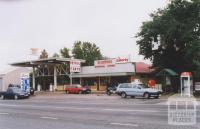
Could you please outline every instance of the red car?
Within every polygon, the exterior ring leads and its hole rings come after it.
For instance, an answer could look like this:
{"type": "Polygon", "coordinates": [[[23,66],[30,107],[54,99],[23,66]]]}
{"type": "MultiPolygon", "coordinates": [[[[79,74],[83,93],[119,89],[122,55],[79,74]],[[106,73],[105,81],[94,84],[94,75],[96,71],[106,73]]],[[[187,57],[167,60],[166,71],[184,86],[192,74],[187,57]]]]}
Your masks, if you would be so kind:
{"type": "Polygon", "coordinates": [[[89,93],[87,94],[91,93],[91,88],[89,87],[84,87],[79,84],[75,84],[71,85],[65,85],[65,88],[66,94],[72,93],[75,94],[81,94],[86,93],[84,94],[89,93]]]}

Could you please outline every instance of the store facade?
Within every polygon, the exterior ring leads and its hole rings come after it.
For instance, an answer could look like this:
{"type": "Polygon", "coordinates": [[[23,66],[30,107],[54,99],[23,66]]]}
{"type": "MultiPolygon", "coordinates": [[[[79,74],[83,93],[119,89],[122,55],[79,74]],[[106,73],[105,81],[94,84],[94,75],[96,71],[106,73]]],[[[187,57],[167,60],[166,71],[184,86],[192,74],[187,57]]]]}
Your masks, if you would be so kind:
{"type": "Polygon", "coordinates": [[[113,59],[103,60],[98,60],[93,63],[96,65],[92,66],[83,66],[80,73],[76,73],[72,74],[73,79],[73,83],[79,83],[82,85],[87,86],[91,86],[91,89],[94,91],[105,91],[108,85],[117,85],[120,83],[129,83],[133,81],[135,77],[135,63],[131,62],[128,58],[117,58],[113,59]]]}

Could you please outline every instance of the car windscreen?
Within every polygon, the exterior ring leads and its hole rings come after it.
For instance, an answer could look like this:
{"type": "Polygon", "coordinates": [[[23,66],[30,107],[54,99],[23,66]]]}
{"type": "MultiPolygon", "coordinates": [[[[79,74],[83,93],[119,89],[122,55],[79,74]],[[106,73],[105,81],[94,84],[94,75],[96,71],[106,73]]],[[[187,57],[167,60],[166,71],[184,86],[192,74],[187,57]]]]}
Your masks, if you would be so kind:
{"type": "Polygon", "coordinates": [[[148,87],[144,84],[138,84],[138,87],[142,88],[146,88],[148,87]]]}
{"type": "Polygon", "coordinates": [[[22,93],[23,91],[19,88],[12,88],[12,91],[15,93],[22,93]]]}
{"type": "Polygon", "coordinates": [[[132,85],[128,83],[123,83],[125,84],[120,84],[120,86],[118,87],[123,88],[131,88],[132,86],[132,85]]]}

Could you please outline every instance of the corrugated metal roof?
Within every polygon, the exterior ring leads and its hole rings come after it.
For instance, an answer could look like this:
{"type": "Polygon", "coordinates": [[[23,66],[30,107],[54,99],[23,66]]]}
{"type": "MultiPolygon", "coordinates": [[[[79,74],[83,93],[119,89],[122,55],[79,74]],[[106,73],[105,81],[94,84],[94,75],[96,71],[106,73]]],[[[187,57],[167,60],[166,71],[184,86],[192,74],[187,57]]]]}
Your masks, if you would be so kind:
{"type": "Polygon", "coordinates": [[[152,68],[151,70],[151,65],[147,64],[143,62],[136,62],[136,73],[150,73],[154,70],[152,68]]]}
{"type": "Polygon", "coordinates": [[[68,62],[72,60],[78,60],[82,62],[85,62],[85,60],[79,59],[65,58],[54,57],[50,58],[47,58],[35,60],[26,61],[13,63],[9,65],[21,67],[32,67],[37,66],[43,64],[59,64],[64,62],[68,62]]]}
{"type": "Polygon", "coordinates": [[[82,67],[81,72],[79,73],[75,73],[71,76],[76,77],[87,77],[104,76],[116,76],[129,75],[133,75],[135,72],[135,67],[134,63],[127,63],[125,64],[115,64],[115,66],[109,67],[100,67],[90,66],[86,66],[82,67]]]}

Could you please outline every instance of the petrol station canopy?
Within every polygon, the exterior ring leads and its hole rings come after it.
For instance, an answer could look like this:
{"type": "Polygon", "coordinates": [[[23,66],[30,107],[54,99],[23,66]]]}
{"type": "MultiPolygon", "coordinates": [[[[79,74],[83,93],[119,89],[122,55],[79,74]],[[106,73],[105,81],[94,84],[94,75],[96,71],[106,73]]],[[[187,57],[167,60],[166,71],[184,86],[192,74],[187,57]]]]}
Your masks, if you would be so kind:
{"type": "MultiPolygon", "coordinates": [[[[66,75],[71,76],[67,70],[68,69],[63,68],[63,65],[61,64],[66,64],[71,62],[72,61],[76,61],[80,62],[79,64],[86,62],[84,61],[86,60],[78,59],[68,58],[64,58],[52,57],[54,58],[49,58],[33,60],[20,62],[11,63],[10,65],[12,66],[23,67],[32,67],[33,69],[32,77],[33,87],[35,90],[35,80],[36,72],[38,72],[34,69],[37,68],[41,68],[41,66],[45,66],[45,68],[49,68],[50,66],[54,68],[53,75],[50,76],[53,76],[54,78],[54,89],[58,88],[57,87],[57,76],[61,74],[62,72],[62,70],[65,74],[66,75]]],[[[46,76],[48,76],[51,74],[48,69],[47,71],[47,73],[43,70],[38,69],[38,70],[40,74],[37,75],[46,76]]]]}
{"type": "Polygon", "coordinates": [[[49,58],[34,60],[19,62],[12,63],[9,65],[20,67],[36,67],[41,65],[45,65],[46,63],[46,65],[51,64],[51,65],[62,64],[69,62],[72,60],[76,60],[82,62],[82,63],[86,61],[81,59],[64,58],[53,57],[54,58],[49,58]]]}

